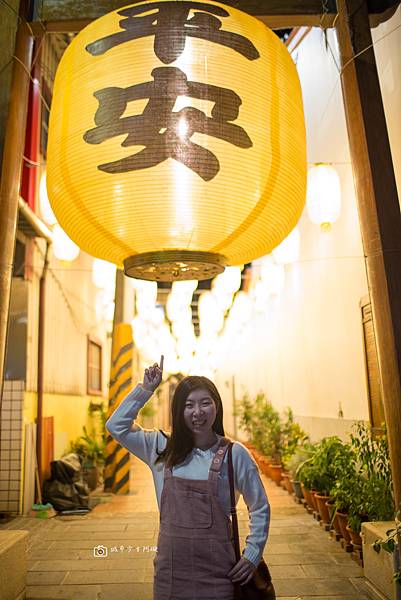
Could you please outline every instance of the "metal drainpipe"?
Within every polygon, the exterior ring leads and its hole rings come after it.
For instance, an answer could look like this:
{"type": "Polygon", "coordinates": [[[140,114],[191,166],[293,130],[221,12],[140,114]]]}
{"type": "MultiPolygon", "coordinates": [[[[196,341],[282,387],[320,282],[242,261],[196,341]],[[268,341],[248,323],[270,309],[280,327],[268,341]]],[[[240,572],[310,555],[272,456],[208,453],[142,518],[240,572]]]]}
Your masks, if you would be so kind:
{"type": "Polygon", "coordinates": [[[44,344],[45,322],[45,304],[46,278],[48,267],[48,263],[49,241],[46,240],[46,248],[43,267],[39,284],[39,303],[38,326],[38,351],[37,374],[37,426],[36,449],[40,486],[42,483],[42,431],[43,409],[43,392],[44,370],[44,344]]]}

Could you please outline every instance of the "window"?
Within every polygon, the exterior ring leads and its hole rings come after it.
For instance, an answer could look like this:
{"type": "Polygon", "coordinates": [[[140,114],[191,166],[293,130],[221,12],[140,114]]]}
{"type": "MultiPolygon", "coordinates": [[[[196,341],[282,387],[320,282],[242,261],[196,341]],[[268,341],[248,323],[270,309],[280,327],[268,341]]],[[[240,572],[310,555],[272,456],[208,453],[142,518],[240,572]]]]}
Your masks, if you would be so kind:
{"type": "Polygon", "coordinates": [[[102,395],[102,348],[100,344],[88,336],[87,366],[87,393],[93,395],[102,395]]]}
{"type": "Polygon", "coordinates": [[[360,303],[362,314],[362,319],[364,342],[366,371],[370,419],[371,425],[374,429],[381,430],[384,419],[385,421],[382,396],[381,380],[376,345],[374,326],[370,301],[369,297],[365,297],[360,303]]]}

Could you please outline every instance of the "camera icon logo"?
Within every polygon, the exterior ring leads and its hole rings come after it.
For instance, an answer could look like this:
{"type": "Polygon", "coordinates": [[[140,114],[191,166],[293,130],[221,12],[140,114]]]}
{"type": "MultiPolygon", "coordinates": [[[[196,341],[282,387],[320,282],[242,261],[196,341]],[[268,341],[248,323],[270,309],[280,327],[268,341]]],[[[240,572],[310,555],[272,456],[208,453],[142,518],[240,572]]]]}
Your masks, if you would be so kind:
{"type": "Polygon", "coordinates": [[[102,545],[98,545],[94,547],[94,557],[97,558],[104,558],[108,556],[108,548],[102,545]]]}

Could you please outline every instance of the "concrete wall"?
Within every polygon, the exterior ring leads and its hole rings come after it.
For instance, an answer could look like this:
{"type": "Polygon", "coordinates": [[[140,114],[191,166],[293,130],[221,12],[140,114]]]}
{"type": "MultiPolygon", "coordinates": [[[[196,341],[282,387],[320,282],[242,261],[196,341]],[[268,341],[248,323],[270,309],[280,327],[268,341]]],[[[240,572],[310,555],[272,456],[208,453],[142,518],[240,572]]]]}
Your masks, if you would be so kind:
{"type": "MultiPolygon", "coordinates": [[[[90,401],[98,402],[102,399],[107,406],[111,340],[106,330],[104,321],[97,320],[95,309],[95,301],[97,289],[92,282],[92,258],[81,252],[79,257],[71,263],[66,263],[51,257],[49,270],[46,280],[46,293],[44,385],[43,416],[54,416],[54,444],[55,458],[59,458],[64,452],[69,442],[82,434],[82,427],[89,424],[87,411],[90,401]],[[93,336],[102,346],[102,396],[87,395],[87,335],[93,336]]],[[[37,358],[39,291],[39,280],[43,264],[43,254],[44,246],[41,241],[41,250],[35,250],[31,258],[33,266],[32,279],[29,284],[27,363],[27,385],[25,396],[24,419],[25,423],[33,422],[36,416],[37,396],[37,358]]]]}
{"type": "MultiPolygon", "coordinates": [[[[95,302],[97,289],[92,282],[92,258],[81,252],[78,258],[70,264],[51,257],[46,281],[45,354],[45,392],[78,395],[87,395],[87,335],[92,336],[103,346],[103,394],[107,393],[110,348],[110,340],[103,321],[96,319],[95,302]]],[[[35,392],[37,383],[37,332],[39,301],[39,281],[43,266],[43,256],[44,244],[40,251],[36,250],[32,258],[34,267],[30,286],[28,316],[28,357],[27,390],[35,392]]]]}
{"type": "MultiPolygon", "coordinates": [[[[224,397],[226,430],[233,433],[231,380],[234,375],[237,399],[247,391],[251,396],[262,390],[279,410],[291,405],[297,419],[315,440],[324,435],[345,435],[354,419],[368,420],[368,404],[364,362],[362,326],[359,302],[368,292],[350,159],[338,68],[337,43],[333,31],[327,33],[328,49],[321,29],[313,29],[293,54],[301,80],[306,120],[309,163],[322,162],[334,163],[341,180],[343,206],[340,218],[327,234],[311,223],[305,211],[300,220],[301,247],[299,261],[286,267],[285,285],[280,296],[269,300],[265,314],[254,315],[237,339],[224,338],[221,350],[216,358],[216,382],[224,397]]],[[[401,104],[401,28],[376,44],[376,52],[398,185],[401,181],[401,149],[399,143],[401,120],[399,108],[401,104]]],[[[400,25],[401,17],[399,8],[393,18],[372,33],[377,40],[400,25]]]]}

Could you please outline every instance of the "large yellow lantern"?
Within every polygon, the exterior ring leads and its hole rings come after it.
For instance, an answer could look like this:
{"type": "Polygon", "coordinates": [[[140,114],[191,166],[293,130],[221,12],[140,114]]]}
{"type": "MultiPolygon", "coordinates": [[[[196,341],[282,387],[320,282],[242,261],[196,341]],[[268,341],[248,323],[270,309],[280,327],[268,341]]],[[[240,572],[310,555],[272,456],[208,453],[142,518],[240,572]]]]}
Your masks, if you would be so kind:
{"type": "Polygon", "coordinates": [[[126,274],[137,278],[159,280],[211,278],[228,265],[240,265],[267,254],[287,236],[299,220],[305,201],[306,177],[305,131],[300,84],[293,61],[280,39],[259,20],[236,9],[214,1],[202,2],[159,0],[155,2],[139,2],[101,17],[82,30],[65,51],[56,74],[50,121],[47,173],[48,194],[56,217],[69,236],[87,253],[125,268],[126,274]]]}

